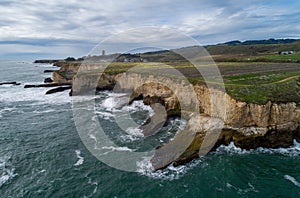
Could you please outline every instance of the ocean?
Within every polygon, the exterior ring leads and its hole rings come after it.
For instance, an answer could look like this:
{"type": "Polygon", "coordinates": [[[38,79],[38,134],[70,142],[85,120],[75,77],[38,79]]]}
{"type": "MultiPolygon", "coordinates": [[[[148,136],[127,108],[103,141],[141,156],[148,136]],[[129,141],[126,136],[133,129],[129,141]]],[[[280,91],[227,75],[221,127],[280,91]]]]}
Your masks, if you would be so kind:
{"type": "MultiPolygon", "coordinates": [[[[15,81],[23,83],[19,86],[13,85],[0,85],[0,197],[7,197],[166,197],[300,197],[300,144],[295,141],[293,146],[289,148],[273,149],[259,149],[248,151],[237,148],[233,144],[219,147],[216,151],[182,166],[175,167],[171,165],[163,170],[154,172],[147,161],[141,161],[137,172],[126,172],[111,167],[100,161],[86,148],[77,131],[74,121],[72,107],[72,97],[68,96],[68,91],[48,95],[44,93],[50,88],[40,88],[24,89],[24,84],[39,84],[52,74],[42,72],[47,69],[59,69],[48,64],[34,64],[30,61],[21,61],[1,60],[0,65],[0,82],[9,81],[15,81]]],[[[139,136],[139,132],[133,129],[126,133],[117,127],[113,112],[121,101],[120,94],[104,91],[97,94],[95,113],[96,117],[119,147],[109,149],[130,151],[136,149],[147,150],[171,139],[180,128],[184,126],[186,122],[178,118],[170,119],[160,132],[146,141],[143,137],[139,136]]],[[[143,123],[154,111],[140,101],[136,101],[132,105],[119,108],[119,111],[129,112],[137,123],[143,123]]]]}

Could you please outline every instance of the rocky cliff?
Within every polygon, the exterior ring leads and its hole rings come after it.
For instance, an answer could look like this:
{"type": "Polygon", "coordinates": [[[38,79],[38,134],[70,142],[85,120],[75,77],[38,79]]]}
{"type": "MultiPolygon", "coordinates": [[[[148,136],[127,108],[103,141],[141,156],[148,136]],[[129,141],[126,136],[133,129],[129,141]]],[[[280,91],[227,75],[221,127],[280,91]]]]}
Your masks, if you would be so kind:
{"type": "Polygon", "coordinates": [[[60,61],[55,63],[54,64],[54,65],[60,67],[60,70],[56,71],[53,72],[53,82],[58,83],[68,83],[72,82],[72,78],[77,74],[79,67],[80,69],[81,62],[70,62],[60,61]]]}
{"type": "MultiPolygon", "coordinates": [[[[168,116],[184,116],[188,121],[186,128],[182,131],[170,142],[158,147],[151,161],[155,169],[160,169],[165,167],[171,163],[178,164],[182,164],[207,153],[222,144],[228,144],[232,141],[238,146],[242,148],[249,149],[260,147],[286,147],[292,145],[293,139],[300,140],[300,110],[295,103],[279,103],[269,102],[263,105],[253,104],[237,101],[223,91],[216,89],[209,88],[205,85],[192,85],[181,79],[175,79],[170,77],[149,75],[134,73],[125,73],[109,75],[105,72],[99,79],[99,74],[79,75],[75,76],[76,81],[73,80],[73,85],[72,94],[75,95],[81,94],[85,91],[91,91],[107,89],[117,91],[126,91],[131,94],[131,101],[138,99],[143,99],[144,103],[150,105],[155,103],[159,103],[164,106],[168,116]]],[[[65,74],[69,72],[73,75],[78,71],[78,66],[75,68],[67,65],[61,68],[60,72],[65,74]]],[[[54,73],[54,81],[59,81],[63,79],[68,81],[72,79],[54,73]]]]}

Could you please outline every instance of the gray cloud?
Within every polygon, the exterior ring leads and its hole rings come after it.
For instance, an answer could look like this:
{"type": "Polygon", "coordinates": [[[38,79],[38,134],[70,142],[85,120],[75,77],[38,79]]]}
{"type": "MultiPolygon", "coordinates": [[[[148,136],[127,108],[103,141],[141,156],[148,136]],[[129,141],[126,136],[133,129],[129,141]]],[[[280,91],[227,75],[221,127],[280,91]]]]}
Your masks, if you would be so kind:
{"type": "MultiPolygon", "coordinates": [[[[226,1],[212,0],[200,0],[181,1],[177,0],[147,1],[143,2],[135,0],[123,1],[95,1],[81,2],[73,0],[67,1],[55,0],[49,1],[33,0],[27,1],[5,0],[0,2],[0,49],[2,57],[22,53],[34,51],[35,55],[47,53],[52,56],[64,57],[69,55],[80,56],[85,55],[98,43],[109,36],[134,28],[142,26],[158,26],[175,28],[184,33],[197,39],[204,44],[216,43],[231,40],[262,39],[274,37],[300,37],[300,27],[298,21],[300,14],[295,8],[299,8],[300,2],[293,0],[282,1],[258,0],[245,1],[231,0],[226,1]]],[[[154,39],[163,39],[158,37],[154,39]]]]}

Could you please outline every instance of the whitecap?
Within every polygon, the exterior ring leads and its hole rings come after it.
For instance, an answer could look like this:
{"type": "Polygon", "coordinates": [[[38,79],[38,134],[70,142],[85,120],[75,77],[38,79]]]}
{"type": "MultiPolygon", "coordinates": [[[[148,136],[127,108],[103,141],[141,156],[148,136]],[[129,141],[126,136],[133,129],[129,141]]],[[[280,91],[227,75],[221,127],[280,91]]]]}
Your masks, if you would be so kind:
{"type": "MultiPolygon", "coordinates": [[[[187,173],[187,171],[198,165],[202,162],[202,158],[197,159],[190,162],[185,165],[175,166],[172,164],[162,170],[159,170],[155,171],[150,161],[152,157],[146,157],[142,160],[137,162],[137,172],[143,175],[156,179],[174,180],[178,179],[187,173]]],[[[205,166],[208,165],[204,163],[201,165],[205,166]]]]}
{"type": "Polygon", "coordinates": [[[109,147],[105,146],[103,147],[102,148],[102,149],[109,150],[112,152],[115,151],[127,151],[132,152],[136,150],[132,149],[131,149],[127,147],[121,147],[107,146],[109,147]]]}
{"type": "Polygon", "coordinates": [[[78,159],[78,161],[73,165],[75,166],[79,166],[83,164],[84,160],[84,159],[81,155],[81,151],[79,150],[75,150],[76,155],[78,159]]]}
{"type": "Polygon", "coordinates": [[[38,105],[43,104],[62,104],[69,103],[71,102],[71,98],[68,93],[68,90],[65,91],[47,95],[44,94],[50,89],[48,88],[25,88],[18,86],[19,87],[2,90],[4,89],[0,90],[1,97],[0,98],[0,102],[25,102],[23,101],[33,102],[38,105]]]}
{"type": "Polygon", "coordinates": [[[122,93],[108,93],[108,98],[104,99],[101,103],[100,106],[101,108],[106,110],[107,111],[111,111],[122,108],[128,101],[128,99],[126,99],[126,94],[122,93]]]}
{"type": "Polygon", "coordinates": [[[230,142],[229,145],[225,146],[226,145],[222,145],[218,148],[217,148],[216,152],[219,153],[226,153],[237,154],[235,153],[240,154],[247,154],[251,152],[249,151],[244,149],[238,148],[240,147],[235,146],[234,142],[230,142]]]}
{"type": "Polygon", "coordinates": [[[300,187],[300,182],[299,182],[293,177],[289,175],[284,175],[284,178],[289,181],[293,183],[295,186],[300,187]]]}
{"type": "Polygon", "coordinates": [[[255,150],[259,151],[257,152],[266,153],[270,153],[268,154],[276,153],[289,156],[299,156],[300,154],[300,144],[295,140],[294,139],[293,145],[291,147],[285,148],[269,149],[265,148],[261,148],[261,147],[255,150]]]}
{"type": "Polygon", "coordinates": [[[101,155],[106,155],[108,154],[116,151],[121,152],[134,152],[135,150],[136,149],[131,149],[127,147],[121,147],[109,146],[105,146],[100,149],[102,150],[107,150],[107,151],[102,153],[101,155]]]}
{"type": "Polygon", "coordinates": [[[112,121],[115,116],[115,115],[109,112],[101,111],[96,111],[95,113],[101,118],[105,120],[109,120],[112,121]]]}
{"type": "Polygon", "coordinates": [[[34,113],[41,114],[39,113],[43,114],[46,113],[57,112],[57,110],[55,109],[49,109],[45,110],[36,110],[32,112],[34,113]]]}
{"type": "Polygon", "coordinates": [[[8,112],[11,112],[17,109],[16,107],[5,107],[1,109],[0,110],[0,118],[4,116],[2,115],[8,112]]]}
{"type": "Polygon", "coordinates": [[[142,102],[144,101],[135,101],[130,105],[124,106],[121,110],[129,112],[143,111],[147,111],[149,113],[149,117],[152,117],[154,114],[154,110],[148,105],[146,105],[142,102]]]}
{"type": "Polygon", "coordinates": [[[295,140],[294,139],[293,145],[287,148],[275,148],[277,149],[269,148],[264,148],[260,147],[256,149],[245,150],[235,146],[233,142],[231,142],[228,146],[222,145],[216,150],[216,153],[222,153],[241,154],[259,153],[274,154],[280,154],[290,156],[299,156],[300,154],[300,143],[299,143],[295,140]]]}
{"type": "Polygon", "coordinates": [[[125,130],[125,132],[128,134],[120,135],[121,140],[124,142],[131,142],[139,140],[144,137],[143,131],[141,129],[132,127],[130,127],[125,130]]]}
{"type": "Polygon", "coordinates": [[[144,137],[144,134],[142,133],[143,131],[141,129],[137,128],[130,127],[126,129],[126,133],[132,136],[139,137],[144,137]]]}
{"type": "Polygon", "coordinates": [[[0,187],[14,177],[18,175],[15,172],[14,174],[15,168],[9,163],[8,162],[8,158],[0,158],[0,187]]]}

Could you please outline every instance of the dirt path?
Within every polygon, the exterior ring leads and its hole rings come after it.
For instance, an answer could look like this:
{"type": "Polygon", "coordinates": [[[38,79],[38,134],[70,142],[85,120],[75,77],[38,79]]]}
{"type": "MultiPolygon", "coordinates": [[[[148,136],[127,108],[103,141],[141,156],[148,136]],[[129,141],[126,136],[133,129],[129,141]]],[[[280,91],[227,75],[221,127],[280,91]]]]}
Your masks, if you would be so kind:
{"type": "MultiPolygon", "coordinates": [[[[286,82],[295,78],[296,78],[300,77],[300,75],[295,75],[297,76],[293,76],[285,78],[281,80],[269,83],[258,84],[252,85],[254,84],[236,84],[228,83],[212,82],[213,81],[209,82],[208,83],[212,84],[224,84],[226,87],[226,85],[233,86],[247,87],[256,86],[260,86],[258,85],[262,86],[267,85],[277,84],[281,83],[286,82]]],[[[202,82],[206,82],[207,81],[201,80],[202,82]]]]}

